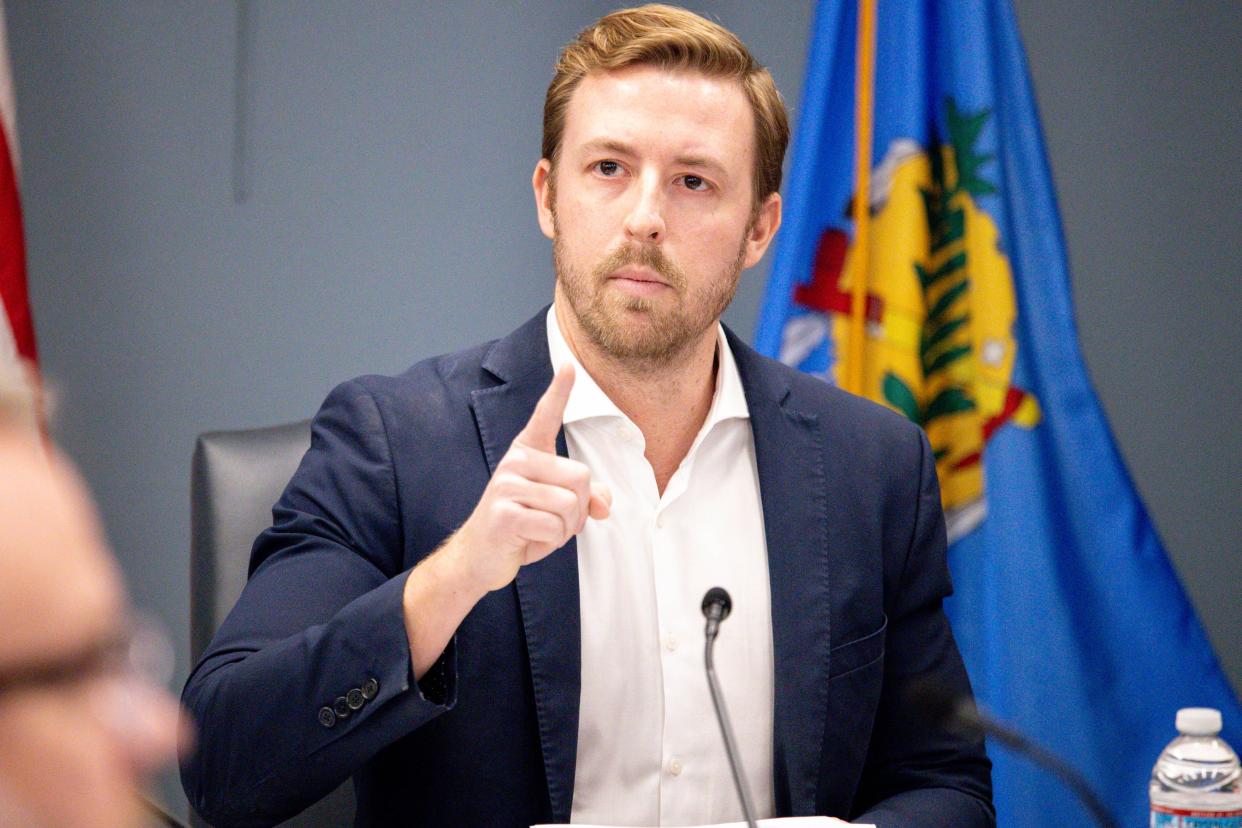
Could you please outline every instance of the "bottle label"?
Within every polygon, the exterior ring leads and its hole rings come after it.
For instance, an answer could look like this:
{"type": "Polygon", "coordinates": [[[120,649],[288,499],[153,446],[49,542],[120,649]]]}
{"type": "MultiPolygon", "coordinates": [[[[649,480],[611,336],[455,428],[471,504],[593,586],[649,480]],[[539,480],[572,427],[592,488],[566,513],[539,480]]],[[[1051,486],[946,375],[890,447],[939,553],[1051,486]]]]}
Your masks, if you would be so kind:
{"type": "Polygon", "coordinates": [[[1242,828],[1242,811],[1235,810],[1227,811],[1211,811],[1171,808],[1153,804],[1151,808],[1150,828],[1242,828]]]}

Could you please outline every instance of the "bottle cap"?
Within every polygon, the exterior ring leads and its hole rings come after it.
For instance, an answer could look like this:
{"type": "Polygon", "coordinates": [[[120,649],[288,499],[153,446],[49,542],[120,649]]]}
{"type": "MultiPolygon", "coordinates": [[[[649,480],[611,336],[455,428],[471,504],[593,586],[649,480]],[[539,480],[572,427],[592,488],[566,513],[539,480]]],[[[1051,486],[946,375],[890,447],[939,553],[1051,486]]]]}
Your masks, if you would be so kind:
{"type": "Polygon", "coordinates": [[[1210,736],[1218,734],[1222,728],[1222,716],[1219,710],[1208,708],[1182,708],[1176,714],[1176,728],[1181,734],[1188,735],[1210,736]]]}

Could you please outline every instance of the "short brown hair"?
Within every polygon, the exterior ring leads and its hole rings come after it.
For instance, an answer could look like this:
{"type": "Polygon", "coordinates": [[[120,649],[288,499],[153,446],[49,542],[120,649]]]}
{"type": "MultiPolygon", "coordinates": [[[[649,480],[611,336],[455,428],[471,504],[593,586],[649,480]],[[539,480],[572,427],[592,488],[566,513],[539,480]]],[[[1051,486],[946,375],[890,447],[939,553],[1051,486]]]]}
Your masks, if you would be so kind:
{"type": "Polygon", "coordinates": [[[736,36],[723,27],[686,10],[666,5],[654,4],[612,12],[584,30],[561,51],[545,100],[542,145],[542,156],[555,164],[562,137],[569,100],[580,81],[592,72],[615,70],[646,63],[670,70],[693,70],[714,77],[738,79],[751,105],[755,123],[756,155],[753,177],[754,200],[756,205],[780,188],[784,155],[789,141],[789,125],[785,105],[768,70],[759,64],[736,36]]]}

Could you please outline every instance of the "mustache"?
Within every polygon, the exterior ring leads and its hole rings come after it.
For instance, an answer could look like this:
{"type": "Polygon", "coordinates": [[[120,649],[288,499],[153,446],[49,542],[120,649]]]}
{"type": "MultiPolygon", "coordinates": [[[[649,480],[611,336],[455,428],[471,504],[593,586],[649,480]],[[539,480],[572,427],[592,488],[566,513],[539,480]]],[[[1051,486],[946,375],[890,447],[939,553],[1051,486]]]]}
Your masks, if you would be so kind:
{"type": "Polygon", "coordinates": [[[669,286],[679,291],[685,288],[687,280],[682,270],[657,247],[647,246],[625,245],[608,254],[595,268],[595,275],[600,282],[610,274],[623,267],[635,265],[647,268],[659,274],[669,286]]]}

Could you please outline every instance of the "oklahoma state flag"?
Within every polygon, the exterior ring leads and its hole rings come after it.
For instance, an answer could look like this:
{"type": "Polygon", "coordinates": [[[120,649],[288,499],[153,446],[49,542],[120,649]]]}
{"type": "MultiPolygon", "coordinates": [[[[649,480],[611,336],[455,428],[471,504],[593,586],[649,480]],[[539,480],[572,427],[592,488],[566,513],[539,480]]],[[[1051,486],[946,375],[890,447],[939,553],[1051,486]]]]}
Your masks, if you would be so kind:
{"type": "MultiPolygon", "coordinates": [[[[947,607],[980,703],[1080,769],[1123,825],[1146,825],[1148,776],[1161,748],[1173,737],[1175,711],[1182,706],[1215,706],[1224,712],[1225,739],[1242,746],[1242,712],[1126,472],[1085,372],[1076,337],[1062,234],[1025,60],[1007,0],[822,0],[817,11],[782,230],[756,338],[758,350],[884,404],[924,426],[937,458],[956,592],[947,607]]],[[[1008,828],[1089,824],[1088,814],[1058,782],[1011,754],[991,746],[999,824],[1008,828]]]]}

